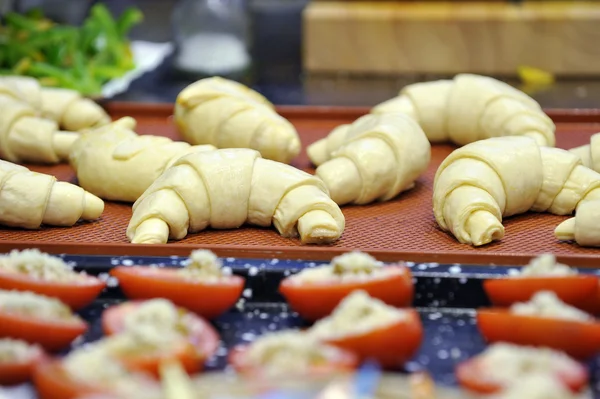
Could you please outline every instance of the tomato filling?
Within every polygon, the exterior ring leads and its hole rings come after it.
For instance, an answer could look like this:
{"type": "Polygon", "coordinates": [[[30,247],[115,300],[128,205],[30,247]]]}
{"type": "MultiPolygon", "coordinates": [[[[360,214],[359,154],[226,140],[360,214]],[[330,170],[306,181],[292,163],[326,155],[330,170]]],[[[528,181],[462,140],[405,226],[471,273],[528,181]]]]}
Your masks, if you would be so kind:
{"type": "Polygon", "coordinates": [[[393,275],[404,274],[404,269],[396,267],[385,267],[384,263],[377,260],[369,254],[358,251],[352,251],[333,258],[330,264],[304,269],[300,272],[290,277],[290,280],[298,284],[307,283],[314,283],[336,281],[358,281],[385,278],[393,275]]]}
{"type": "Polygon", "coordinates": [[[0,256],[0,272],[26,276],[38,280],[50,282],[59,282],[64,283],[84,281],[86,276],[75,272],[70,265],[66,264],[62,259],[43,253],[36,249],[27,249],[22,251],[12,250],[9,254],[0,256]]]}
{"type": "Polygon", "coordinates": [[[527,302],[520,302],[513,304],[510,308],[511,313],[526,316],[533,316],[563,320],[567,320],[587,322],[596,320],[591,315],[574,307],[567,305],[558,298],[554,292],[548,291],[539,291],[527,302]]]}
{"type": "Polygon", "coordinates": [[[27,342],[20,340],[8,338],[0,338],[0,364],[20,363],[24,363],[28,362],[42,354],[40,346],[28,344],[27,342]]]}
{"type": "Polygon", "coordinates": [[[78,316],[73,313],[69,307],[57,299],[28,292],[0,290],[0,311],[33,318],[52,321],[61,320],[69,321],[72,320],[79,320],[78,316]]]}
{"type": "Polygon", "coordinates": [[[408,320],[409,314],[403,310],[390,306],[379,300],[370,296],[364,291],[360,290],[356,290],[342,301],[330,316],[318,321],[310,328],[308,333],[312,336],[319,339],[334,339],[357,335],[366,334],[372,331],[384,328],[402,321],[408,320]]]}

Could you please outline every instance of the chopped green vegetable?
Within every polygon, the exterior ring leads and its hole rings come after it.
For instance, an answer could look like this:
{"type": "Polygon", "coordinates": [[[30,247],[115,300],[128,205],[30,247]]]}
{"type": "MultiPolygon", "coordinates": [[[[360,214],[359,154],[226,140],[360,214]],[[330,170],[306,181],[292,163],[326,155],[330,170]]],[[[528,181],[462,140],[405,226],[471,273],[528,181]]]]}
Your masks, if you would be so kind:
{"type": "Polygon", "coordinates": [[[0,25],[0,75],[26,75],[38,78],[43,85],[69,88],[91,96],[99,94],[104,83],[111,79],[119,77],[135,67],[127,35],[132,28],[143,20],[143,14],[136,8],[128,8],[115,20],[103,3],[96,3],[92,8],[89,15],[80,27],[57,24],[45,17],[38,8],[24,14],[10,13],[4,16],[4,24],[0,25]]]}

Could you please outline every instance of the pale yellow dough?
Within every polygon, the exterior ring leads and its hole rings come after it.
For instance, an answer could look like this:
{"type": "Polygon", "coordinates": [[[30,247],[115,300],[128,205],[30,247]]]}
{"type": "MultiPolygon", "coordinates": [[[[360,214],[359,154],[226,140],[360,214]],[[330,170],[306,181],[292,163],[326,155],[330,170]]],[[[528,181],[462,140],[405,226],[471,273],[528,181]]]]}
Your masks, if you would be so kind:
{"type": "Polygon", "coordinates": [[[36,116],[39,114],[30,104],[2,92],[0,88],[0,158],[12,162],[23,162],[52,164],[67,160],[72,143],[79,137],[77,133],[64,131],[60,131],[58,124],[54,121],[36,116]]]}
{"type": "Polygon", "coordinates": [[[71,166],[76,170],[79,186],[103,199],[128,202],[135,202],[152,183],[172,164],[183,155],[194,152],[216,150],[214,146],[208,145],[192,146],[184,142],[176,142],[166,137],[146,135],[139,135],[135,134],[136,122],[133,118],[125,117],[105,126],[82,134],[72,147],[70,155],[71,166]]]}
{"type": "Polygon", "coordinates": [[[41,108],[42,103],[41,94],[41,87],[39,83],[35,78],[23,76],[2,76],[0,79],[0,93],[27,103],[38,112],[41,108]]]}
{"type": "Polygon", "coordinates": [[[568,219],[556,227],[555,232],[555,237],[560,240],[565,241],[575,241],[579,246],[600,247],[600,200],[592,200],[580,203],[576,210],[575,217],[568,219]]]}
{"type": "Polygon", "coordinates": [[[327,188],[320,179],[288,165],[262,158],[257,151],[249,149],[223,149],[214,151],[191,153],[180,158],[155,181],[133,205],[133,215],[127,229],[127,236],[132,243],[166,243],[168,239],[181,240],[189,233],[197,232],[210,227],[217,229],[233,229],[246,223],[260,226],[274,226],[283,237],[293,237],[299,235],[303,243],[327,243],[337,240],[341,235],[345,226],[344,217],[339,207],[329,196],[327,188]]]}
{"type": "Polygon", "coordinates": [[[180,92],[176,100],[174,116],[179,130],[185,140],[192,144],[210,144],[220,148],[250,148],[259,151],[262,157],[284,163],[288,163],[300,153],[301,145],[298,135],[293,125],[284,118],[277,114],[272,104],[260,94],[239,83],[218,77],[213,77],[200,80],[190,85],[180,92]]]}
{"type": "Polygon", "coordinates": [[[538,146],[534,139],[520,136],[507,136],[478,141],[453,151],[442,163],[436,173],[434,184],[433,205],[436,221],[443,230],[450,232],[462,243],[478,246],[502,239],[504,235],[503,218],[529,211],[546,212],[558,215],[568,215],[573,213],[579,204],[591,199],[600,199],[600,174],[582,165],[579,157],[566,150],[538,146]]]}
{"type": "Polygon", "coordinates": [[[427,169],[431,156],[431,147],[423,131],[415,121],[406,115],[394,113],[379,115],[367,115],[360,118],[350,125],[342,125],[333,132],[328,139],[308,148],[309,156],[320,161],[316,173],[326,184],[334,201],[340,205],[349,203],[358,204],[366,204],[377,200],[382,201],[390,200],[402,192],[414,187],[414,181],[427,169]]]}
{"type": "Polygon", "coordinates": [[[95,128],[110,123],[111,119],[104,109],[94,101],[84,97],[79,93],[73,90],[61,88],[49,88],[43,87],[41,90],[41,111],[43,116],[57,122],[63,129],[71,131],[80,131],[86,129],[95,128]]]}
{"type": "Polygon", "coordinates": [[[399,112],[407,114],[417,121],[423,129],[430,142],[442,142],[449,141],[462,145],[488,138],[502,136],[530,136],[540,145],[553,147],[555,143],[555,125],[543,111],[538,103],[524,93],[507,84],[489,77],[471,74],[458,74],[451,80],[441,80],[408,85],[401,90],[398,96],[376,106],[370,112],[374,114],[384,114],[392,112],[399,112]]]}
{"type": "Polygon", "coordinates": [[[102,200],[79,187],[66,182],[58,182],[54,176],[33,172],[22,166],[13,164],[5,161],[0,161],[0,224],[8,226],[30,229],[38,229],[42,224],[58,226],[71,226],[80,220],[93,220],[100,217],[104,208],[104,204],[102,200]]]}
{"type": "Polygon", "coordinates": [[[584,165],[600,173],[600,132],[592,136],[590,140],[590,144],[574,148],[569,150],[580,157],[584,165]]]}

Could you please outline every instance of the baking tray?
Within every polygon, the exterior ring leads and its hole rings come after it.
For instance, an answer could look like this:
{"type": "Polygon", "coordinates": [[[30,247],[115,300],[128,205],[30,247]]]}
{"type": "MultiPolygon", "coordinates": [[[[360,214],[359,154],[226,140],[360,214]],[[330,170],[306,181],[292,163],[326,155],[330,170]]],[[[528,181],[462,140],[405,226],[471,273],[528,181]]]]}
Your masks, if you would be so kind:
{"type": "MultiPolygon", "coordinates": [[[[283,238],[274,229],[250,227],[224,231],[210,230],[190,235],[183,240],[163,245],[133,245],[128,243],[125,232],[131,213],[130,205],[107,202],[105,213],[99,222],[79,224],[72,228],[56,228],[46,227],[38,231],[26,231],[4,228],[0,230],[0,250],[35,246],[52,253],[167,256],[172,255],[186,256],[194,248],[202,247],[211,249],[223,256],[269,257],[323,260],[351,249],[369,251],[382,260],[437,261],[476,264],[502,263],[523,264],[531,257],[542,252],[552,252],[561,260],[572,265],[592,267],[600,265],[599,249],[582,248],[570,243],[560,243],[553,237],[553,230],[565,217],[532,213],[505,219],[506,235],[502,241],[478,249],[459,243],[452,237],[439,229],[433,217],[431,200],[433,178],[438,165],[455,148],[450,145],[433,145],[432,150],[432,161],[426,173],[418,179],[416,187],[391,201],[363,206],[347,206],[343,208],[346,219],[346,229],[341,239],[332,245],[323,246],[303,245],[296,239],[283,238]]],[[[336,125],[351,122],[369,110],[363,108],[309,107],[279,107],[279,112],[297,127],[304,147],[324,136],[336,125]]],[[[171,119],[172,104],[159,104],[109,103],[107,109],[113,117],[132,116],[138,120],[140,134],[164,135],[175,139],[179,138],[171,119]]],[[[548,110],[549,114],[557,124],[557,146],[569,148],[587,143],[590,135],[600,130],[600,110],[548,110]]],[[[72,170],[67,164],[49,167],[30,166],[32,170],[53,174],[62,180],[77,182],[72,170]]],[[[309,172],[313,170],[304,150],[292,164],[309,172]]]]}
{"type": "MultiPolygon", "coordinates": [[[[514,266],[465,265],[459,264],[409,263],[415,282],[415,297],[413,305],[419,311],[425,332],[423,342],[419,351],[403,368],[395,371],[402,373],[426,370],[440,385],[457,386],[454,371],[455,365],[482,351],[486,345],[477,328],[474,316],[476,308],[490,305],[482,286],[484,279],[507,275],[514,266]]],[[[227,349],[239,343],[246,343],[267,332],[293,328],[302,328],[308,325],[289,308],[277,291],[278,284],[284,277],[301,269],[315,266],[315,262],[304,260],[232,258],[223,258],[224,266],[231,267],[234,274],[244,276],[247,281],[241,304],[212,323],[221,334],[222,344],[214,357],[207,362],[207,370],[225,370],[227,349]]],[[[186,258],[173,257],[124,257],[64,255],[64,261],[76,263],[76,269],[83,270],[92,275],[101,275],[118,265],[143,265],[156,264],[168,267],[180,267],[186,258]]],[[[101,312],[108,306],[121,302],[125,299],[118,286],[109,279],[109,286],[97,301],[79,313],[91,324],[90,331],[74,346],[79,346],[98,339],[102,336],[100,321],[101,312]]],[[[600,357],[589,362],[592,389],[596,398],[600,398],[600,357]]],[[[33,399],[31,386],[27,384],[9,390],[11,399],[33,399]]],[[[579,270],[583,273],[600,273],[599,271],[588,268],[579,270]]]]}

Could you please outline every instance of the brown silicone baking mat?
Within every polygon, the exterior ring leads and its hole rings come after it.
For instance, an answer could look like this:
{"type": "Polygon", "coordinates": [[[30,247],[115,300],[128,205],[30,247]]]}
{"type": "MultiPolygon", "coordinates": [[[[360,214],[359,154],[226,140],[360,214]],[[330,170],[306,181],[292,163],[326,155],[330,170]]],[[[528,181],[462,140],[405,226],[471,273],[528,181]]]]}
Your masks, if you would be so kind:
{"type": "MultiPolygon", "coordinates": [[[[45,227],[38,231],[28,231],[0,228],[0,252],[15,248],[36,247],[52,253],[146,256],[186,256],[194,248],[209,248],[222,256],[296,258],[311,260],[326,260],[341,252],[353,249],[368,251],[385,261],[403,260],[419,262],[478,264],[523,264],[533,255],[551,251],[562,260],[576,266],[600,266],[600,249],[583,248],[571,243],[559,243],[553,236],[554,227],[565,218],[546,214],[528,214],[505,219],[506,233],[502,241],[478,248],[460,244],[451,236],[439,230],[433,218],[431,201],[433,176],[439,164],[454,148],[449,145],[433,145],[432,161],[428,171],[419,179],[416,188],[391,201],[364,206],[349,206],[342,208],[346,218],[346,229],[339,242],[328,246],[302,246],[298,240],[282,238],[274,229],[263,229],[250,226],[228,231],[209,230],[188,236],[184,240],[163,245],[133,245],[128,243],[125,232],[131,213],[129,204],[108,203],[101,221],[79,224],[71,228],[45,227]]],[[[279,112],[297,126],[304,147],[327,134],[332,128],[342,123],[348,123],[365,113],[367,109],[323,107],[280,107],[279,112]]],[[[593,110],[549,110],[549,114],[557,124],[557,146],[567,148],[588,143],[591,134],[600,131],[600,112],[593,110]]],[[[177,139],[177,133],[171,119],[172,106],[160,104],[146,105],[113,103],[105,105],[114,118],[129,115],[138,119],[138,133],[162,135],[177,139]]],[[[26,165],[33,170],[56,175],[59,179],[76,182],[74,174],[68,165],[45,167],[26,165]]],[[[307,170],[312,170],[304,151],[294,162],[294,166],[307,170]]]]}

